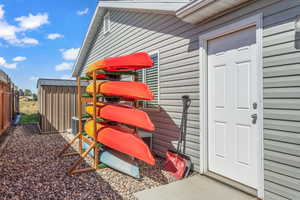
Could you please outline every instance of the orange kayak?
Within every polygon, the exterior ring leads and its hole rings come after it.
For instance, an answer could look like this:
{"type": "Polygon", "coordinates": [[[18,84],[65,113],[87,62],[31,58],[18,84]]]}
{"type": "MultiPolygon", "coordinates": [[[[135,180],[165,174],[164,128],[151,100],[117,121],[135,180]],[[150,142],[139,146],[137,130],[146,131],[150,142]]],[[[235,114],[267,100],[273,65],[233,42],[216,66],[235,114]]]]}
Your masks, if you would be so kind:
{"type": "MultiPolygon", "coordinates": [[[[153,100],[154,96],[149,87],[145,84],[141,82],[123,81],[97,81],[96,84],[96,93],[99,93],[107,96],[111,96],[122,97],[126,99],[137,100],[153,100]]],[[[91,83],[86,89],[87,93],[93,94],[93,83],[91,83]]]]}
{"type": "Polygon", "coordinates": [[[89,65],[87,69],[87,75],[91,76],[93,71],[96,70],[101,70],[119,72],[124,72],[136,70],[146,68],[152,67],[153,65],[153,61],[149,55],[147,53],[143,52],[138,52],[140,53],[136,53],[124,56],[108,58],[96,61],[89,65]]]}
{"type": "MultiPolygon", "coordinates": [[[[148,147],[140,137],[136,134],[134,130],[122,125],[110,125],[103,123],[97,123],[97,141],[113,149],[126,154],[132,156],[145,162],[151,165],[155,165],[155,160],[148,147]]],[[[90,120],[85,123],[84,131],[90,136],[94,135],[93,134],[93,120],[90,120]]]]}
{"type": "MultiPolygon", "coordinates": [[[[154,131],[154,126],[153,124],[146,113],[142,111],[132,107],[124,105],[116,104],[101,103],[97,103],[96,110],[96,116],[100,118],[125,124],[133,126],[139,128],[151,131],[154,131]]],[[[93,116],[93,107],[94,106],[90,105],[85,107],[87,113],[93,116]]]]}

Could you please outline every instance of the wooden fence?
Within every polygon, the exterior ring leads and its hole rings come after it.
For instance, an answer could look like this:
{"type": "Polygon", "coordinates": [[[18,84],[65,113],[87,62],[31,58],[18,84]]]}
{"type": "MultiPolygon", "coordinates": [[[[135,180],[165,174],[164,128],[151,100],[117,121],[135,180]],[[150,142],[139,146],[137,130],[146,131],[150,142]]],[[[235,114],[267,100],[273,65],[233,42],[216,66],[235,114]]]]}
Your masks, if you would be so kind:
{"type": "Polygon", "coordinates": [[[18,91],[14,84],[11,81],[7,75],[2,71],[0,71],[0,135],[9,127],[12,121],[15,117],[19,110],[18,91]]]}

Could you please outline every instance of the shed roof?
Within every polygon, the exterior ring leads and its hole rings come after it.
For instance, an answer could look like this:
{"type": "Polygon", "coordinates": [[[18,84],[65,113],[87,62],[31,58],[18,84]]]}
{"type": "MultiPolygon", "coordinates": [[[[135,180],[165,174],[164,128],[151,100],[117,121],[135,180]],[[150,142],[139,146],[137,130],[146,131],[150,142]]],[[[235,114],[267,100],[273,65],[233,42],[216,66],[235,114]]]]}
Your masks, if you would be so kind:
{"type": "MultiPolygon", "coordinates": [[[[38,78],[37,85],[37,89],[40,86],[77,86],[77,84],[76,80],[62,79],[48,79],[40,78],[39,80],[38,78]]],[[[82,81],[81,85],[83,86],[87,86],[88,84],[88,82],[84,81],[82,81]]]]}

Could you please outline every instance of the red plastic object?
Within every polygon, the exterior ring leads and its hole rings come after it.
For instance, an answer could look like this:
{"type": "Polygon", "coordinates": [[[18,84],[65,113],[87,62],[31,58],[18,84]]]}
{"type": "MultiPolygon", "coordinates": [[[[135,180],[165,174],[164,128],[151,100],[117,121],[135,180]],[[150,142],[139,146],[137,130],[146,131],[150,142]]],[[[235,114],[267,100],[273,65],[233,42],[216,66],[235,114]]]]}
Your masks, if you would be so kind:
{"type": "MultiPolygon", "coordinates": [[[[154,96],[149,87],[145,84],[141,82],[123,81],[97,81],[96,86],[97,84],[97,93],[103,94],[107,96],[113,96],[122,97],[127,99],[138,100],[153,100],[154,96]]],[[[93,94],[93,83],[92,83],[87,87],[86,91],[91,94],[93,94]]]]}
{"type": "MultiPolygon", "coordinates": [[[[137,109],[130,106],[122,105],[118,104],[98,103],[97,102],[96,112],[96,116],[100,118],[125,124],[133,126],[139,128],[151,131],[154,131],[154,126],[149,117],[148,114],[143,111],[137,109]]],[[[86,112],[91,115],[93,115],[93,107],[91,104],[90,106],[86,106],[86,112]]]]}
{"type": "Polygon", "coordinates": [[[87,73],[89,76],[95,70],[103,70],[107,71],[124,72],[131,71],[140,69],[152,67],[153,65],[153,61],[149,55],[147,53],[143,52],[140,52],[136,53],[124,56],[108,58],[94,62],[88,66],[87,73]]]}
{"type": "Polygon", "coordinates": [[[177,152],[172,152],[168,151],[166,154],[166,159],[164,167],[164,170],[168,172],[176,178],[179,179],[183,178],[186,168],[186,162],[184,158],[179,154],[175,153],[177,152]]]}
{"type": "MultiPolygon", "coordinates": [[[[103,123],[97,123],[97,141],[109,147],[118,151],[134,157],[143,161],[151,165],[155,165],[155,160],[148,147],[138,135],[136,134],[134,130],[122,125],[110,125],[103,123]]],[[[91,137],[93,134],[93,126],[94,128],[93,120],[90,120],[85,123],[85,130],[91,137]]]]}
{"type": "Polygon", "coordinates": [[[97,74],[96,77],[98,79],[106,79],[108,77],[104,74],[97,74]]]}

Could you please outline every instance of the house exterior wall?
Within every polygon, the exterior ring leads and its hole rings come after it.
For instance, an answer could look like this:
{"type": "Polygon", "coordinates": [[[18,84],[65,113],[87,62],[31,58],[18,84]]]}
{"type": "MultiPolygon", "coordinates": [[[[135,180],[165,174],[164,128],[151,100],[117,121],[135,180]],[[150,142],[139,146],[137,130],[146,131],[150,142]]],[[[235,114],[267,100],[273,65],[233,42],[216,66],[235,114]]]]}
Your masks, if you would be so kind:
{"type": "Polygon", "coordinates": [[[294,27],[295,20],[300,11],[300,1],[288,0],[261,0],[217,19],[204,24],[193,25],[182,22],[174,16],[145,13],[131,12],[120,10],[110,10],[111,26],[111,33],[104,35],[100,27],[87,56],[84,66],[100,58],[121,55],[141,51],[159,51],[160,63],[160,100],[161,112],[148,112],[156,127],[153,144],[154,151],[160,155],[164,155],[165,151],[173,146],[172,142],[177,139],[177,133],[179,129],[181,113],[181,95],[188,94],[192,99],[192,104],[189,112],[188,121],[186,154],[191,156],[196,170],[199,170],[199,157],[200,153],[199,142],[199,113],[201,109],[199,105],[199,49],[198,40],[199,35],[206,32],[254,15],[263,12],[263,73],[264,81],[263,85],[264,111],[264,177],[265,199],[300,199],[300,91],[300,51],[294,47],[297,39],[294,27]]]}

